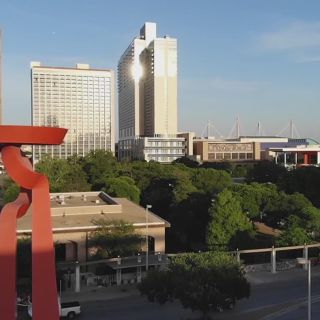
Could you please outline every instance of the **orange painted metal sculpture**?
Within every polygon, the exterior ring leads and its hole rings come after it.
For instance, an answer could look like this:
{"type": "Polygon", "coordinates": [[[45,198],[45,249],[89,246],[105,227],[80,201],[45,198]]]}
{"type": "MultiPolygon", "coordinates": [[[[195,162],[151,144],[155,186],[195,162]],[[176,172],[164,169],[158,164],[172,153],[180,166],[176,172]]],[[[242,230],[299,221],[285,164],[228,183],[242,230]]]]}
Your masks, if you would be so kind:
{"type": "Polygon", "coordinates": [[[16,254],[17,246],[16,229],[17,219],[23,217],[32,203],[32,304],[33,320],[59,320],[55,266],[55,262],[50,207],[49,183],[44,175],[34,172],[29,159],[23,156],[20,149],[21,144],[38,145],[57,145],[62,143],[67,130],[62,128],[57,128],[22,126],[0,126],[0,145],[3,164],[9,176],[21,187],[19,196],[14,202],[6,204],[0,213],[0,312],[2,320],[11,320],[16,319],[16,254]]]}

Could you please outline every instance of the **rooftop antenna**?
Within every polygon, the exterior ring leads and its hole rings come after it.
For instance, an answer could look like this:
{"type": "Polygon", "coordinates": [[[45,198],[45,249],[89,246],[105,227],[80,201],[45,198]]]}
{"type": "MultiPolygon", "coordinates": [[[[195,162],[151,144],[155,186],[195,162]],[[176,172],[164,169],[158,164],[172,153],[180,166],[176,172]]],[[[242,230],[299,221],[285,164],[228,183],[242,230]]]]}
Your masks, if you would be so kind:
{"type": "Polygon", "coordinates": [[[229,133],[228,138],[239,138],[240,136],[240,120],[239,116],[237,116],[236,121],[233,126],[230,132],[229,133]]]}
{"type": "Polygon", "coordinates": [[[237,132],[237,138],[241,137],[240,136],[240,120],[238,115],[236,120],[237,132]]]}
{"type": "Polygon", "coordinates": [[[300,136],[299,132],[296,127],[292,119],[291,121],[290,119],[289,123],[276,135],[279,136],[283,134],[283,133],[289,129],[289,135],[292,140],[295,136],[296,135],[299,139],[300,137],[300,136]]]}
{"type": "Polygon", "coordinates": [[[210,137],[212,133],[214,137],[215,133],[217,133],[217,134],[221,139],[223,136],[221,132],[220,132],[214,124],[214,123],[209,120],[207,124],[204,128],[201,134],[202,139],[203,138],[205,134],[205,132],[207,133],[207,137],[210,137]]]}
{"type": "Polygon", "coordinates": [[[265,136],[267,135],[263,129],[260,121],[259,122],[258,120],[257,127],[255,134],[258,136],[265,136]]]}
{"type": "Polygon", "coordinates": [[[290,120],[290,136],[292,140],[294,136],[294,127],[293,120],[290,120]]]}

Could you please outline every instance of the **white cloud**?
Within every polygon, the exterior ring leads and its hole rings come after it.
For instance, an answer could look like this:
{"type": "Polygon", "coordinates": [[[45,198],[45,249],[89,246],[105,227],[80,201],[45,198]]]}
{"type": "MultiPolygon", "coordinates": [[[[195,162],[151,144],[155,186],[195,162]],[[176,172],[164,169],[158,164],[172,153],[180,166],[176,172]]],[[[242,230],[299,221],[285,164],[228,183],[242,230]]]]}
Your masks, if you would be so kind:
{"type": "Polygon", "coordinates": [[[276,31],[263,33],[259,38],[258,43],[260,48],[267,50],[276,51],[291,50],[289,49],[313,48],[320,47],[320,22],[311,22],[297,21],[299,22],[294,22],[281,29],[276,31]]]}

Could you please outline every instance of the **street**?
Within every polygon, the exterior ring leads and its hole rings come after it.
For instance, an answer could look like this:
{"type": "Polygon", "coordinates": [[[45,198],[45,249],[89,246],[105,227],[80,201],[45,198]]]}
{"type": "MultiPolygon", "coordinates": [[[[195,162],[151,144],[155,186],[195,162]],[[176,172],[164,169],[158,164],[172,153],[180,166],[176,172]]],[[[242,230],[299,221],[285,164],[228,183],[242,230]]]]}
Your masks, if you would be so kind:
{"type": "MultiPolygon", "coordinates": [[[[268,272],[257,272],[249,273],[247,276],[251,284],[251,295],[249,299],[244,299],[238,302],[234,310],[228,310],[221,313],[216,313],[212,314],[212,319],[227,320],[254,320],[258,319],[265,320],[303,320],[307,318],[307,308],[306,304],[307,288],[307,271],[300,269],[292,269],[294,270],[280,272],[276,274],[272,274],[268,272]]],[[[132,286],[128,286],[125,291],[116,287],[111,288],[96,290],[92,293],[83,291],[79,294],[72,293],[68,297],[65,293],[66,300],[80,300],[82,309],[82,313],[78,318],[84,320],[103,320],[107,319],[118,320],[125,320],[130,319],[144,320],[155,319],[153,320],[199,319],[201,315],[199,312],[192,312],[182,307],[178,301],[173,303],[168,303],[162,306],[158,304],[148,302],[145,297],[141,297],[138,291],[132,286]]],[[[313,302],[312,306],[314,319],[319,318],[320,314],[320,307],[318,307],[320,300],[320,267],[315,267],[312,271],[312,294],[313,302]]]]}
{"type": "MultiPolygon", "coordinates": [[[[251,319],[277,320],[302,319],[306,319],[306,305],[304,304],[307,292],[307,272],[301,269],[295,269],[290,271],[280,272],[274,275],[266,272],[248,274],[248,278],[252,285],[252,289],[250,298],[239,301],[234,311],[228,311],[218,314],[214,314],[215,318],[220,319],[247,319],[250,314],[251,319]]],[[[80,319],[92,319],[96,320],[105,319],[122,320],[129,319],[169,319],[199,319],[200,313],[194,313],[183,308],[179,302],[169,303],[163,306],[153,303],[148,302],[145,297],[141,297],[137,293],[130,296],[104,301],[82,302],[83,313],[80,319]]],[[[316,300],[320,295],[320,269],[317,267],[313,269],[312,286],[312,295],[316,300]]],[[[317,304],[313,303],[313,307],[317,304]]]]}

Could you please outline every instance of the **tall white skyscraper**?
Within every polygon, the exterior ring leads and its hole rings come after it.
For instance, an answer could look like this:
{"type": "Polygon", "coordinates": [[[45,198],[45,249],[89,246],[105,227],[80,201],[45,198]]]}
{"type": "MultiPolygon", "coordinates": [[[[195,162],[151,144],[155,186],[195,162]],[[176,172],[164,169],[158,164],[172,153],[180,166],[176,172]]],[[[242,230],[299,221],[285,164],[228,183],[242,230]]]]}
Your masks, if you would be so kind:
{"type": "Polygon", "coordinates": [[[155,23],[146,22],[140,31],[140,35],[133,40],[120,59],[118,66],[119,110],[119,159],[136,158],[148,160],[155,160],[161,162],[170,162],[184,154],[183,146],[179,144],[182,139],[176,137],[177,133],[177,40],[168,36],[157,38],[155,23]],[[166,148],[155,150],[156,145],[162,146],[166,148]],[[151,152],[146,150],[150,147],[153,147],[151,152]],[[145,138],[153,138],[151,144],[151,140],[145,138]]]}
{"type": "Polygon", "coordinates": [[[66,158],[75,154],[83,156],[92,150],[101,149],[114,152],[114,90],[114,71],[105,69],[90,69],[88,64],[77,64],[76,68],[52,67],[41,66],[39,62],[31,62],[31,69],[32,99],[32,125],[37,126],[50,126],[67,128],[68,132],[62,145],[58,146],[34,146],[34,161],[38,161],[44,154],[48,154],[53,157],[66,158]]]}

